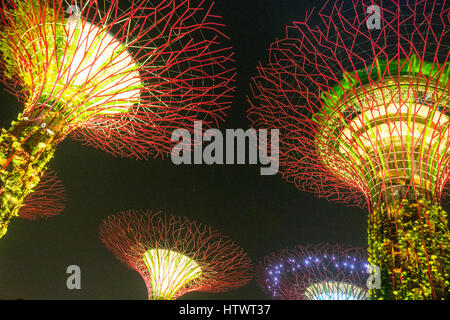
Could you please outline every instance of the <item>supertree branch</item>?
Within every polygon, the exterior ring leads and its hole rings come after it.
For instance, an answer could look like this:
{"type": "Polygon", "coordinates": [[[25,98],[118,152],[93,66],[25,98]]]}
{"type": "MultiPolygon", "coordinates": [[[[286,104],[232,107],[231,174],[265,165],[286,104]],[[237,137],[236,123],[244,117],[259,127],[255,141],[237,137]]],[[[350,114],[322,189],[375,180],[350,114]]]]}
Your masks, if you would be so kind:
{"type": "Polygon", "coordinates": [[[129,211],[107,217],[101,225],[99,232],[101,240],[114,256],[141,275],[145,281],[148,291],[148,298],[152,300],[159,299],[169,300],[175,299],[188,292],[195,291],[220,292],[243,286],[252,279],[252,266],[251,261],[244,251],[225,235],[207,226],[185,218],[164,214],[160,212],[142,211],[129,211]]]}
{"type": "Polygon", "coordinates": [[[18,216],[24,219],[32,220],[52,217],[60,214],[64,211],[66,203],[66,190],[64,185],[55,172],[50,170],[44,175],[36,187],[34,192],[28,195],[24,200],[24,205],[19,209],[18,216]]]}
{"type": "Polygon", "coordinates": [[[344,248],[339,245],[320,244],[316,245],[298,246],[272,253],[264,258],[258,265],[256,274],[257,282],[266,294],[274,299],[289,300],[365,300],[369,298],[369,294],[366,282],[368,278],[368,264],[366,251],[362,248],[344,248]]]}
{"type": "Polygon", "coordinates": [[[167,155],[175,142],[171,141],[171,132],[177,128],[184,128],[193,131],[194,120],[202,120],[206,127],[216,125],[223,121],[234,90],[234,69],[231,49],[221,44],[226,38],[222,31],[223,26],[212,12],[212,5],[202,0],[153,0],[135,1],[121,5],[118,0],[107,1],[87,0],[2,0],[0,43],[0,65],[6,87],[24,103],[24,109],[8,130],[3,130],[0,139],[1,145],[0,164],[2,169],[0,192],[1,214],[0,218],[1,236],[23,200],[39,181],[57,146],[67,135],[120,157],[144,158],[167,155]]]}
{"type": "Polygon", "coordinates": [[[311,15],[303,22],[297,22],[287,28],[286,37],[272,44],[269,63],[258,68],[259,75],[254,79],[252,87],[253,98],[249,114],[254,127],[280,128],[280,170],[285,178],[293,182],[302,190],[311,191],[324,198],[362,206],[366,204],[369,209],[369,263],[385,268],[383,289],[372,293],[375,297],[394,299],[443,299],[448,298],[450,270],[450,238],[446,213],[441,206],[443,192],[450,175],[449,39],[450,11],[448,3],[433,1],[408,1],[402,5],[395,1],[376,3],[381,12],[370,12],[371,1],[354,0],[352,6],[344,6],[344,2],[327,2],[318,14],[323,23],[313,28],[308,21],[311,15]],[[373,13],[379,21],[379,28],[369,29],[369,23],[373,13]]]}

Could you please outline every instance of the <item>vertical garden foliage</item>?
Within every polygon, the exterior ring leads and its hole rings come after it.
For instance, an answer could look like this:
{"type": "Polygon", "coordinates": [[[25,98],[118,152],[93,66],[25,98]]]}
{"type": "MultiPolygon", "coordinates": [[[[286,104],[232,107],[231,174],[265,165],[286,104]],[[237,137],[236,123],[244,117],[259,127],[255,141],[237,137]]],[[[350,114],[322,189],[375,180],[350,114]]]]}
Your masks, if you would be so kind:
{"type": "Polygon", "coordinates": [[[381,279],[382,288],[371,292],[375,298],[392,297],[396,299],[448,299],[450,284],[450,236],[447,224],[447,214],[442,207],[430,200],[422,199],[415,201],[405,199],[388,206],[383,204],[372,211],[369,220],[369,262],[373,265],[380,266],[382,270],[381,279]]]}

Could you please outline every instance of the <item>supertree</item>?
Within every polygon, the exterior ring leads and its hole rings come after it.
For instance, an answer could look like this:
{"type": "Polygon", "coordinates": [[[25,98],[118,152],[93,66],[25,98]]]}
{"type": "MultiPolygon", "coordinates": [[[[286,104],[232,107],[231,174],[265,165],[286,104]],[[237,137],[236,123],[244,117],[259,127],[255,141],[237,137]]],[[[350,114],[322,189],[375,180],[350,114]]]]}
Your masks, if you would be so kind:
{"type": "Polygon", "coordinates": [[[314,192],[321,197],[346,203],[368,207],[369,263],[381,268],[382,289],[370,291],[375,298],[403,299],[448,299],[450,284],[450,238],[446,213],[441,206],[442,191],[450,178],[449,79],[450,70],[449,57],[449,3],[432,0],[410,1],[354,1],[327,2],[319,12],[317,24],[310,22],[313,12],[308,13],[304,22],[295,22],[287,28],[285,37],[271,44],[269,64],[260,67],[252,85],[253,99],[248,115],[255,127],[280,128],[280,171],[287,180],[296,184],[301,190],[314,192]]]}
{"type": "Polygon", "coordinates": [[[360,248],[344,248],[339,245],[320,244],[316,245],[298,246],[272,253],[264,258],[258,265],[256,273],[257,282],[266,294],[274,299],[289,300],[367,300],[369,295],[366,283],[368,278],[368,265],[366,249],[360,248]]]}
{"type": "Polygon", "coordinates": [[[16,95],[24,105],[23,111],[7,130],[3,128],[0,134],[0,237],[5,234],[10,220],[15,216],[25,197],[34,189],[54,154],[56,147],[67,135],[117,156],[137,158],[166,155],[174,144],[171,140],[171,132],[176,128],[193,129],[194,120],[203,121],[205,128],[223,122],[234,88],[234,72],[231,49],[220,44],[226,39],[217,16],[212,14],[212,5],[203,0],[152,0],[134,1],[120,4],[118,0],[2,0],[0,43],[2,79],[11,93],[16,95]]]}
{"type": "Polygon", "coordinates": [[[65,210],[66,202],[66,190],[64,185],[54,171],[48,170],[40,180],[33,193],[28,194],[25,198],[23,206],[18,210],[18,217],[29,220],[34,220],[44,218],[49,218],[60,214],[65,210]]]}
{"type": "Polygon", "coordinates": [[[130,268],[138,272],[145,281],[147,287],[149,300],[173,300],[190,291],[221,292],[242,286],[252,279],[252,267],[251,260],[244,251],[225,235],[208,226],[186,218],[166,214],[159,212],[130,210],[107,218],[102,223],[99,230],[100,238],[105,245],[116,257],[130,268]]]}

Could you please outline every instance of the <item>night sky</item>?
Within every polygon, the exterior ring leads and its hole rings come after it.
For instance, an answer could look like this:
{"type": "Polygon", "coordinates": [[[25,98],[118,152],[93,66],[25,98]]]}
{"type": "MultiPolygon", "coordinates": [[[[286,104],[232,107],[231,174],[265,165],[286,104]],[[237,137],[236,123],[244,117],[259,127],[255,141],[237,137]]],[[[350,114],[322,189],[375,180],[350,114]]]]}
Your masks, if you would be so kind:
{"type": "MultiPolygon", "coordinates": [[[[67,192],[67,208],[61,216],[36,222],[14,218],[5,237],[0,240],[0,299],[147,299],[145,283],[139,275],[122,264],[103,246],[98,236],[99,223],[107,216],[128,209],[151,209],[188,217],[209,225],[228,235],[244,248],[255,263],[271,252],[301,244],[339,243],[345,246],[366,247],[367,211],[335,204],[298,190],[279,176],[259,176],[260,165],[187,165],[177,166],[171,163],[170,158],[141,161],[120,159],[67,138],[58,148],[51,165],[65,185],[67,192]],[[66,286],[66,268],[70,265],[80,265],[82,275],[81,290],[68,290],[66,286]]],[[[303,20],[306,11],[323,1],[277,0],[218,0],[213,13],[222,16],[235,51],[237,73],[236,94],[226,122],[221,128],[249,128],[246,113],[250,78],[255,75],[257,62],[266,60],[270,43],[283,35],[285,26],[295,20],[303,20]]],[[[265,299],[266,297],[253,280],[247,286],[221,294],[197,292],[187,294],[180,299],[265,299]]],[[[1,93],[0,123],[5,128],[16,117],[21,107],[16,98],[4,91],[2,86],[1,93]]]]}

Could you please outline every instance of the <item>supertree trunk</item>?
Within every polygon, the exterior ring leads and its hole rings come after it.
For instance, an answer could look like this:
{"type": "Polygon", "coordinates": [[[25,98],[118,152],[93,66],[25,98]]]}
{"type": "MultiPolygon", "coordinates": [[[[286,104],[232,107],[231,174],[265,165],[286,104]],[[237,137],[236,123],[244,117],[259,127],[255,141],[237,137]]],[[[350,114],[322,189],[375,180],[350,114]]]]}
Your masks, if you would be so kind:
{"type": "Polygon", "coordinates": [[[17,121],[13,121],[9,130],[2,129],[0,137],[0,163],[1,167],[0,176],[0,238],[6,233],[9,222],[14,217],[18,216],[19,209],[23,206],[25,197],[32,192],[39,182],[46,170],[49,162],[53,157],[55,149],[55,140],[58,136],[55,130],[57,127],[54,122],[48,126],[42,124],[38,125],[33,123],[19,115],[17,121]]]}
{"type": "Polygon", "coordinates": [[[388,205],[383,204],[372,209],[369,215],[369,262],[373,265],[381,267],[381,290],[374,290],[370,293],[379,300],[385,297],[404,300],[409,299],[419,300],[428,299],[449,299],[450,259],[450,236],[447,224],[447,214],[440,205],[425,198],[418,200],[412,200],[404,199],[388,205]]]}

